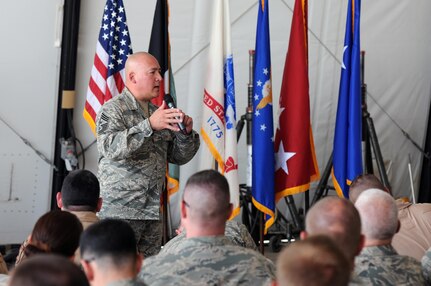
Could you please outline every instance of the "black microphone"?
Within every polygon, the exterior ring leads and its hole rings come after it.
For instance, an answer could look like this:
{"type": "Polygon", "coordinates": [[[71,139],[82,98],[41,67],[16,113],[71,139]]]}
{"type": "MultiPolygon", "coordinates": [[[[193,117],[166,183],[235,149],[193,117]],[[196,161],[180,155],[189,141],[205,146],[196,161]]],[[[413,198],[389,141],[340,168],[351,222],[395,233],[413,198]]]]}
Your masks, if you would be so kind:
{"type": "MultiPolygon", "coordinates": [[[[172,97],[170,94],[165,94],[164,96],[164,100],[169,108],[171,109],[175,109],[176,107],[172,97]]],[[[177,123],[177,124],[180,130],[183,134],[187,134],[187,131],[183,123],[181,122],[177,123]]],[[[175,118],[179,119],[178,117],[175,118]]]]}

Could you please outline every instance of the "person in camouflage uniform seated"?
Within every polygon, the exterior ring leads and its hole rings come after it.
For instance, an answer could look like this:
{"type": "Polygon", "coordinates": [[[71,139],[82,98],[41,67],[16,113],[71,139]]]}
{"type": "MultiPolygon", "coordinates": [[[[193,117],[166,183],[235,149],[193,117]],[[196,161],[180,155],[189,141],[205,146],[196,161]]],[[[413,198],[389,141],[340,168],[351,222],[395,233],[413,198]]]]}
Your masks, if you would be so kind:
{"type": "Polygon", "coordinates": [[[423,276],[420,262],[411,257],[399,255],[391,244],[392,239],[399,227],[398,212],[395,200],[387,193],[379,189],[369,189],[360,194],[355,204],[360,214],[362,225],[362,232],[365,236],[365,246],[359,256],[356,257],[355,264],[355,278],[363,284],[370,285],[425,285],[425,281],[423,276]]]}
{"type": "Polygon", "coordinates": [[[232,205],[230,201],[229,186],[225,177],[216,171],[212,170],[205,170],[197,173],[190,177],[186,184],[181,205],[181,218],[182,224],[186,231],[186,237],[179,247],[169,253],[162,253],[144,260],[144,264],[139,275],[147,285],[267,285],[275,279],[275,267],[273,263],[256,251],[236,245],[224,236],[225,230],[225,224],[232,212],[232,205]]]}
{"type": "MultiPolygon", "coordinates": [[[[230,220],[226,222],[225,231],[225,236],[235,244],[241,246],[255,250],[257,250],[257,247],[253,239],[247,229],[243,224],[237,222],[237,221],[230,220]]],[[[173,238],[166,243],[163,247],[160,253],[165,253],[174,252],[179,247],[180,247],[186,237],[186,231],[181,226],[177,231],[178,235],[173,238]]]]}
{"type": "Polygon", "coordinates": [[[160,197],[164,188],[167,162],[181,165],[190,161],[196,153],[200,144],[199,136],[193,129],[193,120],[178,108],[168,109],[164,100],[160,107],[153,105],[150,100],[159,96],[162,78],[160,74],[160,67],[156,59],[148,53],[138,52],[128,57],[125,66],[125,86],[121,94],[106,102],[102,107],[96,118],[97,145],[99,154],[98,175],[101,186],[101,193],[104,204],[100,213],[102,218],[116,218],[128,220],[136,233],[139,249],[146,257],[158,253],[161,243],[160,197]],[[185,130],[185,135],[180,130],[177,123],[183,123],[185,130]]]}
{"type": "Polygon", "coordinates": [[[98,285],[115,286],[144,286],[145,284],[136,278],[142,264],[143,256],[137,252],[135,235],[133,230],[127,222],[115,219],[104,219],[88,227],[83,233],[80,240],[81,262],[82,267],[91,285],[98,286],[98,285]]]}

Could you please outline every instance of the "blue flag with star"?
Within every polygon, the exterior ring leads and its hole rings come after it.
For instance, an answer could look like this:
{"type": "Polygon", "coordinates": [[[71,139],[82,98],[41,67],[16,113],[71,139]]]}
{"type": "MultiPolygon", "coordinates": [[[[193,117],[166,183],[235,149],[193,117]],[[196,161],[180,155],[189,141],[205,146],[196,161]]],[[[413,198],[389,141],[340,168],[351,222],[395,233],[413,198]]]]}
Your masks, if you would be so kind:
{"type": "Polygon", "coordinates": [[[253,203],[255,207],[265,214],[265,234],[274,221],[275,200],[274,183],[274,164],[275,166],[273,135],[273,119],[272,96],[271,73],[270,42],[268,12],[268,4],[267,0],[261,0],[259,5],[256,37],[255,56],[255,63],[253,89],[254,98],[253,103],[252,156],[252,189],[253,203]]]}
{"type": "Polygon", "coordinates": [[[360,67],[360,14],[361,0],[349,0],[346,23],[346,27],[344,47],[339,94],[334,140],[333,155],[333,163],[332,176],[335,188],[339,196],[349,198],[349,185],[357,176],[363,173],[362,166],[361,134],[362,130],[361,90],[360,67]]]}

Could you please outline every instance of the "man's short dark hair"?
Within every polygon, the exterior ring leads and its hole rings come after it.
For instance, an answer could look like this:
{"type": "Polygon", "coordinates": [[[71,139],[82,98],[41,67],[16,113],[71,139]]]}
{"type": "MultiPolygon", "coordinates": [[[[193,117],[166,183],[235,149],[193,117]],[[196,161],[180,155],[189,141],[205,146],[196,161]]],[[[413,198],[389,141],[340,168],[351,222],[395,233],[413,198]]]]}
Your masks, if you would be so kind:
{"type": "Polygon", "coordinates": [[[62,202],[64,207],[67,208],[71,206],[87,206],[93,209],[94,211],[97,207],[100,194],[100,187],[99,182],[96,176],[91,172],[87,170],[76,170],[71,172],[65,177],[62,188],[61,192],[62,202]]]}
{"type": "Polygon", "coordinates": [[[131,259],[136,259],[137,251],[137,244],[134,231],[128,223],[122,220],[116,219],[104,219],[89,226],[83,233],[80,240],[80,245],[81,259],[89,261],[106,258],[110,258],[110,262],[116,265],[121,265],[122,263],[131,259]]]}
{"type": "Polygon", "coordinates": [[[16,267],[11,277],[8,285],[15,286],[20,286],[24,285],[29,286],[88,286],[90,285],[84,273],[80,268],[67,258],[58,255],[48,254],[39,254],[41,255],[29,258],[16,267]]]}

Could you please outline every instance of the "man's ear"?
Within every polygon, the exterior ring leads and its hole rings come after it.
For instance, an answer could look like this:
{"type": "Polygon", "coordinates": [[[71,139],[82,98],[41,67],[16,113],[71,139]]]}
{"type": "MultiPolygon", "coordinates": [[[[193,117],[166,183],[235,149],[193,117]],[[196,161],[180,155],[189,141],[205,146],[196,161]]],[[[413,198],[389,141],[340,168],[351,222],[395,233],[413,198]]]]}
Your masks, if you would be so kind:
{"type": "Polygon", "coordinates": [[[128,75],[128,77],[130,81],[130,82],[135,83],[136,83],[135,74],[136,76],[135,72],[130,72],[128,75]]]}
{"type": "Polygon", "coordinates": [[[99,212],[101,210],[103,202],[103,200],[100,196],[97,203],[96,212],[99,212]]]}
{"type": "Polygon", "coordinates": [[[308,237],[308,233],[304,230],[300,232],[300,239],[303,240],[307,238],[308,237]]]}
{"type": "Polygon", "coordinates": [[[181,200],[180,211],[181,219],[186,218],[187,218],[187,208],[185,204],[185,201],[183,200],[181,200]]]}
{"type": "Polygon", "coordinates": [[[362,233],[360,236],[360,239],[356,255],[355,256],[359,255],[364,247],[365,245],[365,237],[362,233]]]}
{"type": "Polygon", "coordinates": [[[229,209],[228,214],[226,219],[229,220],[229,218],[231,218],[233,211],[233,205],[231,202],[229,205],[229,209]]]}
{"type": "Polygon", "coordinates": [[[63,207],[61,192],[57,192],[56,197],[57,205],[61,210],[63,207]]]}
{"type": "Polygon", "coordinates": [[[88,281],[90,282],[94,280],[94,271],[93,267],[90,262],[89,262],[85,260],[81,259],[81,265],[84,272],[87,277],[88,281]]]}
{"type": "Polygon", "coordinates": [[[143,261],[143,255],[141,254],[137,254],[136,263],[136,273],[137,275],[140,271],[142,267],[143,261]]]}

